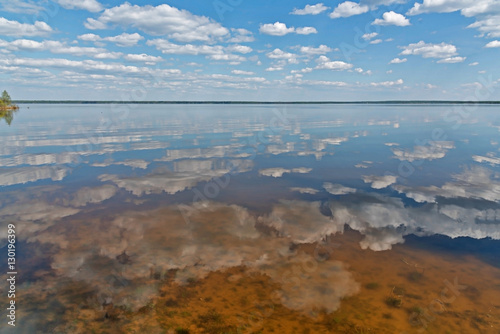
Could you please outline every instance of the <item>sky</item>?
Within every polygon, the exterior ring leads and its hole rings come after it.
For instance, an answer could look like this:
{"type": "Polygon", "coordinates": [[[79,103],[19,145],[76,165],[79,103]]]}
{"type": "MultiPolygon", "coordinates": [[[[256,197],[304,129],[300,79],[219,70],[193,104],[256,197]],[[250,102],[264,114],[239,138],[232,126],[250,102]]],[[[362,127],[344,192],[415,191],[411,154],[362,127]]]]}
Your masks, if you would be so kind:
{"type": "Polygon", "coordinates": [[[48,1],[0,0],[0,90],[6,89],[14,100],[108,100],[131,101],[149,100],[310,101],[412,100],[500,100],[500,0],[431,0],[289,1],[248,0],[142,1],[52,0],[48,1]]]}

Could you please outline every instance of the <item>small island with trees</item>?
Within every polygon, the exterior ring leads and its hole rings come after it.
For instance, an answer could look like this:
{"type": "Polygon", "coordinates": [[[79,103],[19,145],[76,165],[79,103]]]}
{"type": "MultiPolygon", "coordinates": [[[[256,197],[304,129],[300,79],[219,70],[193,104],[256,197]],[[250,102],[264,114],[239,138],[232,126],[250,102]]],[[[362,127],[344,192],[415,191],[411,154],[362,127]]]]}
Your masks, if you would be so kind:
{"type": "Polygon", "coordinates": [[[13,119],[13,113],[17,111],[19,108],[17,105],[13,104],[10,95],[6,92],[8,91],[4,90],[1,96],[0,101],[0,120],[2,117],[6,121],[8,125],[10,125],[13,119]]]}

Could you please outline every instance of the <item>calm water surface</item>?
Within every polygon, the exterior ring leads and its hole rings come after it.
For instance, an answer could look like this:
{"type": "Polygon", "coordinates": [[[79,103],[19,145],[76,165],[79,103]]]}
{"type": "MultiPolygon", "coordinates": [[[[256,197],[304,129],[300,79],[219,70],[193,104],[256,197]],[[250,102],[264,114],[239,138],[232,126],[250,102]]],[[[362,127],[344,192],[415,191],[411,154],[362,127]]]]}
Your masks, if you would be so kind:
{"type": "MultiPolygon", "coordinates": [[[[500,333],[500,111],[498,106],[404,105],[40,105],[22,105],[9,124],[0,119],[0,248],[5,255],[0,278],[7,282],[8,224],[16,225],[16,328],[10,327],[4,310],[0,333],[454,333],[500,333]]],[[[10,302],[5,285],[2,289],[3,308],[10,302]]]]}

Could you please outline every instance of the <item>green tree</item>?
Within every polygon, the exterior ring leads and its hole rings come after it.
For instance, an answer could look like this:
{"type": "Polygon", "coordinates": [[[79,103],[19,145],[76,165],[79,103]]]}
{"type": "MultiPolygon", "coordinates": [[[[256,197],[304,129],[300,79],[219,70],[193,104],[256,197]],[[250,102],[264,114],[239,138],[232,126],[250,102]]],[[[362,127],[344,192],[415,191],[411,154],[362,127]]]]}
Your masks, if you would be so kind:
{"type": "Polygon", "coordinates": [[[9,94],[8,94],[6,90],[5,89],[2,93],[1,100],[3,102],[2,104],[7,106],[11,104],[11,98],[9,94]]]}

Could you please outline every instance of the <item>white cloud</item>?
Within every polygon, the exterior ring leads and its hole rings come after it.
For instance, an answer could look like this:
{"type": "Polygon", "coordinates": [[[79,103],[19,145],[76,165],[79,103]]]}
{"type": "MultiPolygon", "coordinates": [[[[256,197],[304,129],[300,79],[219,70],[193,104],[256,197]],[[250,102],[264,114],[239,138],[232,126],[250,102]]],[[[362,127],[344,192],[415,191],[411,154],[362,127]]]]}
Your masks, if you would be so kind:
{"type": "Polygon", "coordinates": [[[284,66],[281,64],[274,64],[264,70],[268,72],[280,71],[284,70],[284,66]]]}
{"type": "Polygon", "coordinates": [[[367,75],[371,75],[372,73],[372,71],[370,70],[366,70],[366,71],[361,68],[355,68],[354,71],[361,74],[367,75]]]}
{"type": "Polygon", "coordinates": [[[348,17],[365,13],[369,11],[369,7],[365,5],[361,5],[357,3],[350,1],[346,1],[344,2],[339,4],[329,16],[330,16],[330,18],[334,19],[342,17],[348,17]]]}
{"type": "Polygon", "coordinates": [[[406,62],[408,60],[405,58],[401,59],[399,58],[395,58],[393,59],[388,63],[391,64],[397,64],[406,62]]]}
{"type": "Polygon", "coordinates": [[[317,64],[316,69],[325,69],[336,70],[338,71],[351,69],[354,65],[341,61],[331,61],[328,57],[324,56],[320,56],[316,61],[318,65],[317,64]]]}
{"type": "Polygon", "coordinates": [[[242,45],[231,45],[227,47],[226,46],[225,50],[230,52],[234,52],[238,53],[245,54],[249,53],[253,51],[251,47],[246,46],[242,45]]]}
{"type": "Polygon", "coordinates": [[[316,48],[307,46],[304,46],[300,48],[300,52],[307,55],[320,55],[328,53],[334,50],[331,49],[331,48],[325,45],[320,45],[320,46],[316,48]]]}
{"type": "Polygon", "coordinates": [[[493,48],[500,47],[500,41],[496,40],[490,42],[485,45],[486,48],[493,48]]]}
{"type": "Polygon", "coordinates": [[[324,182],[326,183],[323,183],[323,188],[328,192],[331,194],[336,195],[344,195],[356,192],[355,188],[346,187],[339,184],[333,184],[328,182],[324,182]]]}
{"type": "Polygon", "coordinates": [[[104,8],[103,7],[98,1],[94,0],[56,0],[58,4],[67,9],[81,9],[86,10],[92,12],[98,12],[103,10],[104,8]]]}
{"type": "MultiPolygon", "coordinates": [[[[436,202],[436,196],[448,198],[466,198],[481,199],[494,202],[500,201],[500,182],[497,175],[490,170],[480,166],[473,166],[469,169],[466,169],[460,174],[453,175],[453,181],[447,182],[441,187],[432,186],[412,188],[398,185],[394,187],[398,192],[403,193],[408,197],[412,198],[418,202],[436,202]]],[[[484,162],[486,160],[478,159],[484,162]]]]}
{"type": "Polygon", "coordinates": [[[146,41],[146,45],[153,45],[164,54],[175,54],[198,55],[205,55],[210,59],[218,61],[225,61],[240,62],[248,60],[241,56],[232,54],[231,52],[247,53],[253,51],[250,47],[238,45],[233,45],[226,47],[218,45],[204,45],[186,44],[182,45],[173,43],[165,39],[155,39],[146,41]]]}
{"type": "Polygon", "coordinates": [[[0,2],[1,10],[7,12],[27,14],[36,14],[43,10],[43,7],[36,3],[32,1],[26,2],[18,0],[5,0],[0,2]]]}
{"type": "Polygon", "coordinates": [[[498,165],[500,165],[500,158],[493,155],[487,156],[481,156],[475,155],[471,158],[475,161],[479,163],[484,163],[482,162],[488,163],[493,166],[498,165]]]}
{"type": "Polygon", "coordinates": [[[85,27],[89,29],[105,29],[108,24],[115,24],[124,27],[134,27],[148,34],[157,36],[161,35],[165,35],[169,38],[184,42],[199,41],[210,42],[225,37],[229,35],[229,30],[218,23],[207,17],[195,15],[186,10],[180,10],[166,4],[155,6],[148,5],[144,6],[132,5],[127,2],[122,5],[105,10],[96,21],[90,17],[85,23],[85,27]]]}
{"type": "Polygon", "coordinates": [[[282,23],[278,21],[274,23],[265,24],[261,24],[259,30],[260,33],[275,36],[283,36],[290,33],[294,33],[302,35],[306,35],[313,34],[317,33],[317,30],[313,27],[300,27],[296,29],[293,27],[287,27],[285,23],[282,23]]]}
{"type": "Polygon", "coordinates": [[[392,148],[392,151],[397,159],[403,161],[405,160],[410,162],[420,160],[431,160],[444,158],[447,152],[451,149],[455,148],[454,142],[450,141],[429,141],[427,145],[420,145],[414,146],[413,151],[398,149],[400,148],[392,148]]]}
{"type": "MultiPolygon", "coordinates": [[[[66,44],[59,41],[47,40],[40,42],[32,40],[23,39],[19,39],[11,42],[6,42],[4,47],[12,51],[28,51],[35,52],[48,51],[55,54],[68,54],[76,56],[89,56],[96,57],[107,53],[107,50],[102,48],[89,47],[69,46],[66,44]]],[[[122,53],[117,53],[118,58],[122,53]]]]}
{"type": "Polygon", "coordinates": [[[276,178],[282,177],[284,173],[295,173],[304,174],[308,173],[313,169],[309,168],[301,167],[297,168],[289,169],[278,167],[274,168],[270,168],[264,169],[259,170],[259,175],[268,176],[276,178]]]}
{"type": "Polygon", "coordinates": [[[381,39],[376,39],[371,41],[370,40],[370,44],[379,44],[383,42],[383,40],[381,39]]]}
{"type": "Polygon", "coordinates": [[[413,7],[406,13],[409,15],[418,15],[418,14],[435,12],[442,13],[446,13],[458,11],[464,16],[469,17],[477,17],[477,21],[467,27],[470,28],[476,28],[484,35],[488,37],[500,37],[500,3],[495,0],[443,0],[437,1],[429,0],[425,0],[421,3],[415,3],[413,7]]]}
{"type": "Polygon", "coordinates": [[[315,189],[314,188],[304,187],[292,187],[291,186],[290,191],[300,192],[299,193],[305,194],[309,194],[313,195],[319,192],[315,189]]]}
{"type": "Polygon", "coordinates": [[[232,74],[241,75],[255,75],[255,73],[250,71],[238,70],[232,70],[231,72],[232,74]]]}
{"type": "Polygon", "coordinates": [[[306,5],[304,9],[299,9],[295,8],[290,14],[295,15],[316,15],[321,13],[327,10],[329,7],[325,7],[323,3],[319,3],[315,5],[306,5]]]}
{"type": "Polygon", "coordinates": [[[252,42],[256,39],[253,36],[252,32],[246,29],[238,28],[239,29],[233,28],[231,28],[231,32],[232,32],[236,35],[234,36],[227,41],[230,43],[241,43],[252,42]]]}
{"type": "Polygon", "coordinates": [[[296,60],[297,55],[292,53],[286,52],[278,48],[277,48],[273,50],[273,51],[266,54],[267,57],[273,59],[277,59],[286,60],[290,63],[298,63],[297,58],[296,60]]]}
{"type": "Polygon", "coordinates": [[[378,37],[378,33],[377,32],[373,32],[371,33],[366,33],[362,35],[362,38],[365,40],[370,40],[376,37],[377,35],[378,37]]]}
{"type": "Polygon", "coordinates": [[[139,41],[144,39],[144,37],[137,33],[130,34],[126,33],[123,33],[119,35],[115,36],[106,37],[102,37],[95,34],[90,33],[86,34],[80,35],[76,37],[81,40],[93,42],[97,42],[106,41],[114,43],[118,46],[123,47],[130,47],[136,45],[139,41]]]}
{"type": "Polygon", "coordinates": [[[390,12],[385,12],[382,17],[382,19],[375,19],[373,23],[371,24],[378,25],[388,25],[405,26],[409,26],[410,24],[409,20],[402,15],[403,14],[396,13],[393,11],[388,11],[390,12]]]}
{"type": "Polygon", "coordinates": [[[283,36],[289,33],[291,33],[295,32],[295,28],[291,27],[290,28],[286,26],[287,25],[278,21],[272,24],[261,24],[259,31],[260,33],[269,35],[278,36],[283,36]]]}
{"type": "Polygon", "coordinates": [[[401,85],[404,83],[403,79],[399,79],[395,81],[373,82],[369,84],[372,86],[375,87],[383,86],[381,87],[389,87],[397,85],[401,85]]]}
{"type": "Polygon", "coordinates": [[[415,3],[413,7],[408,11],[407,15],[416,15],[424,13],[436,12],[441,13],[447,13],[456,11],[460,11],[462,15],[469,17],[498,11],[500,5],[494,0],[442,0],[438,1],[432,0],[425,0],[421,3],[415,3]]]}
{"type": "Polygon", "coordinates": [[[469,66],[475,66],[479,65],[479,62],[472,62],[474,63],[470,63],[469,66]]]}
{"type": "Polygon", "coordinates": [[[474,23],[469,25],[467,28],[476,28],[485,36],[491,38],[495,38],[500,37],[500,15],[496,14],[497,15],[489,15],[485,17],[481,17],[479,20],[474,23]]]}
{"type": "Polygon", "coordinates": [[[144,54],[128,54],[124,56],[124,59],[129,61],[136,62],[147,62],[154,63],[158,62],[163,61],[162,57],[157,56],[153,56],[149,55],[142,53],[144,54]]]}
{"type": "Polygon", "coordinates": [[[462,57],[456,56],[458,57],[450,57],[438,60],[437,63],[458,63],[462,62],[466,60],[466,57],[462,57]]]}
{"type": "Polygon", "coordinates": [[[118,46],[124,47],[128,47],[136,45],[140,40],[144,39],[145,38],[137,33],[130,34],[126,33],[121,33],[123,34],[111,37],[106,37],[101,40],[108,41],[114,43],[118,46]]]}
{"type": "Polygon", "coordinates": [[[295,32],[298,34],[303,35],[316,34],[317,32],[317,30],[313,27],[298,27],[295,32]]]}
{"type": "Polygon", "coordinates": [[[379,176],[371,175],[369,176],[363,176],[363,181],[366,183],[371,183],[371,187],[375,189],[382,189],[387,187],[392,184],[393,184],[397,181],[397,177],[392,175],[379,176]]]}
{"type": "Polygon", "coordinates": [[[425,58],[450,58],[457,55],[457,49],[454,45],[445,43],[443,42],[439,44],[426,43],[422,41],[410,44],[408,46],[402,47],[403,51],[399,54],[404,55],[419,55],[425,58]]]}
{"type": "Polygon", "coordinates": [[[52,28],[46,23],[41,21],[37,21],[33,24],[21,23],[17,21],[13,21],[0,17],[0,35],[9,36],[19,37],[26,36],[32,37],[37,36],[46,36],[53,32],[52,28]]]}
{"type": "Polygon", "coordinates": [[[39,166],[35,167],[29,166],[31,167],[21,167],[10,169],[5,169],[0,172],[0,186],[7,186],[19,184],[24,184],[30,182],[35,182],[39,180],[47,179],[51,179],[54,181],[60,181],[65,178],[70,171],[68,168],[64,168],[56,166],[39,166]]]}
{"type": "Polygon", "coordinates": [[[86,206],[88,204],[99,203],[104,201],[114,196],[117,192],[117,188],[112,185],[102,185],[104,186],[89,188],[91,187],[84,187],[79,189],[76,193],[72,195],[69,203],[71,206],[78,207],[86,206]]]}
{"type": "Polygon", "coordinates": [[[105,63],[101,61],[87,60],[80,61],[57,58],[35,59],[37,58],[14,58],[12,59],[0,59],[0,65],[13,66],[24,66],[28,67],[41,68],[45,67],[49,68],[77,70],[85,72],[96,73],[101,73],[105,72],[113,74],[123,74],[139,76],[144,75],[150,76],[152,75],[160,77],[169,77],[172,75],[176,75],[181,73],[181,71],[177,69],[158,69],[154,70],[146,67],[126,66],[120,63],[105,63]]]}
{"type": "Polygon", "coordinates": [[[301,73],[309,73],[313,71],[313,69],[308,67],[307,67],[305,68],[304,68],[300,70],[292,70],[291,72],[292,74],[301,73]]]}

